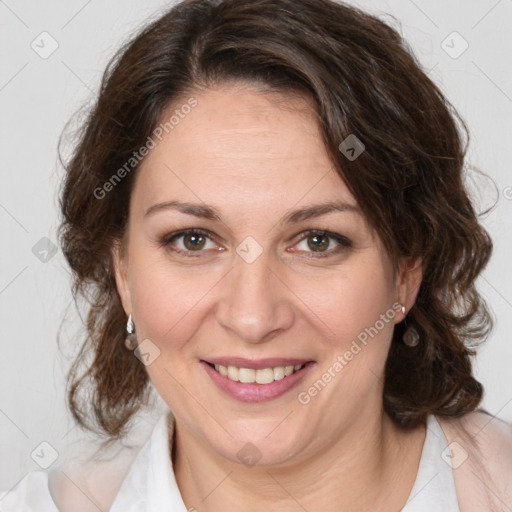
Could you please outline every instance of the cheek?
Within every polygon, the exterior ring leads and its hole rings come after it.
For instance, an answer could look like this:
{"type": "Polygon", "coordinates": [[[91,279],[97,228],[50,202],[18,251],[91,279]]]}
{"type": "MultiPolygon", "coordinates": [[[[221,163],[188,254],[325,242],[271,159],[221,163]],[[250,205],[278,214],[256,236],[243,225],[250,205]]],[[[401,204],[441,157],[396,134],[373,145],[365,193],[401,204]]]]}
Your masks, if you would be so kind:
{"type": "Polygon", "coordinates": [[[188,341],[201,324],[199,318],[203,316],[208,300],[207,294],[214,286],[218,279],[211,275],[192,275],[187,272],[172,270],[170,266],[158,265],[153,265],[146,259],[133,274],[132,287],[132,298],[134,316],[137,320],[137,331],[140,335],[153,340],[158,344],[163,342],[167,344],[171,342],[174,347],[178,347],[188,341]]]}
{"type": "Polygon", "coordinates": [[[378,331],[384,331],[383,335],[388,335],[393,326],[392,320],[395,314],[392,306],[395,301],[395,292],[391,268],[386,261],[372,254],[355,258],[337,271],[331,271],[323,276],[297,278],[293,288],[306,306],[303,311],[326,335],[330,339],[341,348],[368,328],[372,327],[378,322],[378,331]],[[387,311],[388,317],[384,327],[379,320],[387,311]]]}
{"type": "Polygon", "coordinates": [[[388,262],[373,254],[354,261],[327,280],[304,280],[300,289],[301,296],[308,297],[309,317],[314,323],[317,316],[316,324],[323,331],[322,357],[317,374],[301,388],[309,399],[316,401],[314,407],[321,407],[327,403],[333,403],[333,410],[338,410],[338,404],[343,402],[348,410],[357,409],[367,403],[372,391],[380,386],[393,331],[396,311],[393,307],[395,300],[395,293],[392,269],[388,262]],[[329,383],[325,387],[317,384],[319,379],[329,383]],[[321,394],[322,398],[317,399],[315,393],[321,394]]]}
{"type": "Polygon", "coordinates": [[[131,278],[130,283],[133,311],[138,335],[148,338],[160,345],[165,344],[177,348],[188,341],[201,324],[200,319],[204,314],[210,298],[209,291],[214,289],[215,285],[219,278],[216,272],[204,272],[200,273],[192,269],[179,268],[170,264],[165,255],[165,251],[152,249],[134,248],[131,254],[130,267],[131,278]]]}

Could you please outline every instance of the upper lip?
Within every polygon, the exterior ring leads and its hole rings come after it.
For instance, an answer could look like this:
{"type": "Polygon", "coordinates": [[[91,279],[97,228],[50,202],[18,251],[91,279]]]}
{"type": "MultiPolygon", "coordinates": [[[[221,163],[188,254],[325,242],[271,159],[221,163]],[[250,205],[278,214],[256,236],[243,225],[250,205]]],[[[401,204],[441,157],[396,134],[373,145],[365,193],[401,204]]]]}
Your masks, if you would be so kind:
{"type": "Polygon", "coordinates": [[[235,357],[217,357],[219,358],[204,359],[202,360],[208,363],[226,366],[232,366],[241,368],[256,369],[261,369],[282,366],[288,366],[307,363],[311,361],[307,359],[293,358],[274,358],[254,359],[250,359],[235,357]]]}

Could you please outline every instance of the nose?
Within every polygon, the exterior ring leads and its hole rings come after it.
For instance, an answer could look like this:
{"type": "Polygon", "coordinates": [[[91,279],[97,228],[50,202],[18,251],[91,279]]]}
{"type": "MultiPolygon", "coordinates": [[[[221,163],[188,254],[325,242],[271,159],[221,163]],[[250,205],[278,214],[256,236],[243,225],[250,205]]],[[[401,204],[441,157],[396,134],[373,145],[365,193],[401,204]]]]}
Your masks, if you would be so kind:
{"type": "Polygon", "coordinates": [[[293,294],[277,273],[270,266],[270,261],[263,252],[254,262],[248,263],[239,256],[235,256],[234,267],[225,277],[221,285],[221,292],[216,309],[216,319],[219,324],[238,338],[248,343],[259,343],[271,340],[278,332],[288,330],[293,324],[295,316],[293,305],[293,294]]]}

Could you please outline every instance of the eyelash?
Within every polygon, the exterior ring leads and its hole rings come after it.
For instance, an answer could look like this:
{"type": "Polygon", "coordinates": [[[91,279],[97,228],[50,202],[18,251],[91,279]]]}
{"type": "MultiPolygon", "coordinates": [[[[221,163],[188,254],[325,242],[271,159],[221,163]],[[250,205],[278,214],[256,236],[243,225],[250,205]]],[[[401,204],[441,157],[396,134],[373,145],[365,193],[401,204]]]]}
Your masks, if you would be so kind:
{"type": "MultiPolygon", "coordinates": [[[[323,258],[339,254],[344,249],[352,247],[351,241],[345,237],[336,233],[324,230],[308,230],[303,233],[302,238],[295,243],[298,244],[310,236],[326,236],[336,241],[339,245],[334,249],[323,252],[321,251],[317,252],[313,251],[307,253],[313,256],[306,256],[308,257],[323,258]]],[[[160,246],[169,249],[175,253],[182,254],[188,257],[200,257],[203,250],[191,251],[186,251],[179,249],[171,248],[171,242],[181,237],[183,237],[189,234],[198,234],[206,237],[214,242],[214,238],[210,232],[199,228],[191,228],[169,234],[161,238],[159,242],[160,246]]]]}

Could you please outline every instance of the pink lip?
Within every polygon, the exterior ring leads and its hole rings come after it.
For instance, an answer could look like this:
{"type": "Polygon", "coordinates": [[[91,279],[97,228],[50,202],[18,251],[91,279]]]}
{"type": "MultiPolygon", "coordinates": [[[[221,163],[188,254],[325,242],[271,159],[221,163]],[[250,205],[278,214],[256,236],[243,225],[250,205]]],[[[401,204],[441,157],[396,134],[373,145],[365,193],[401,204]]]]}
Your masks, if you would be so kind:
{"type": "MultiPolygon", "coordinates": [[[[296,372],[280,380],[267,384],[260,384],[254,383],[250,384],[237,382],[231,380],[221,374],[204,361],[199,361],[215,384],[223,391],[233,398],[243,402],[262,402],[275,399],[283,395],[297,385],[305,376],[314,365],[313,361],[306,362],[305,366],[296,372]]],[[[268,364],[268,361],[298,361],[296,364],[304,364],[297,360],[274,360],[267,359],[252,363],[258,364],[257,368],[266,368],[274,366],[286,366],[294,363],[282,364],[268,364]],[[259,365],[263,361],[265,362],[265,366],[259,365]]],[[[250,368],[250,366],[243,366],[248,363],[245,361],[240,367],[250,368]]],[[[236,361],[236,359],[229,359],[229,361],[236,361]]],[[[238,367],[238,364],[231,364],[238,367]]],[[[215,362],[214,364],[224,364],[215,362]]]]}
{"type": "Polygon", "coordinates": [[[258,369],[271,368],[278,366],[287,366],[307,363],[311,360],[292,358],[267,358],[258,360],[235,357],[220,357],[206,360],[205,361],[213,364],[217,364],[225,366],[234,366],[240,368],[258,369]]]}

